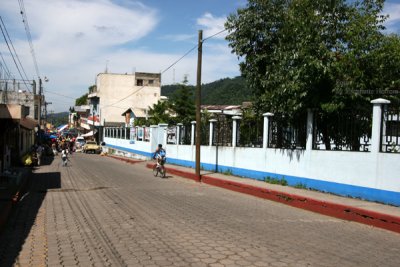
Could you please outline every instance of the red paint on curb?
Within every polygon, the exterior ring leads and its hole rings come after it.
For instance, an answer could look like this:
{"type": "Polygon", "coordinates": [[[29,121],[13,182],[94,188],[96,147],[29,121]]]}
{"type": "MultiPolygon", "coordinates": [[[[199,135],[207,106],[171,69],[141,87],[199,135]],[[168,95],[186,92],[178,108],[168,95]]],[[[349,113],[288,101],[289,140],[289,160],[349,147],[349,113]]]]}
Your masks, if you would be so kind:
{"type": "MultiPolygon", "coordinates": [[[[389,215],[354,207],[315,199],[279,191],[259,187],[222,179],[220,179],[207,175],[203,175],[201,178],[201,182],[211,185],[216,186],[234,191],[251,195],[257,197],[274,201],[298,208],[345,220],[361,223],[395,232],[400,233],[400,217],[389,215]]],[[[182,171],[170,168],[167,172],[186,178],[193,180],[198,181],[197,176],[192,172],[182,171]]],[[[147,164],[147,168],[152,168],[153,164],[147,164]]]]}

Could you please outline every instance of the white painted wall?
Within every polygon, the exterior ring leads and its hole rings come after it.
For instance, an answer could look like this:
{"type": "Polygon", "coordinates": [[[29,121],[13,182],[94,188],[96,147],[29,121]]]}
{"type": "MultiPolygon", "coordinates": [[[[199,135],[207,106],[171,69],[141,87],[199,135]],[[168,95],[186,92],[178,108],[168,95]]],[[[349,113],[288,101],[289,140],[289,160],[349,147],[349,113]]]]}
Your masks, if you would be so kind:
{"type": "MultiPolygon", "coordinates": [[[[284,177],[292,185],[303,183],[313,188],[339,194],[349,195],[400,206],[400,153],[381,153],[377,147],[372,152],[330,151],[312,150],[309,145],[305,150],[262,148],[201,146],[201,167],[209,170],[228,171],[233,174],[262,180],[266,177],[280,178],[284,177]]],[[[142,142],[138,141],[133,144],[129,144],[129,140],[123,140],[112,138],[104,138],[108,146],[124,150],[129,150],[148,155],[154,151],[156,144],[162,142],[165,125],[157,127],[152,127],[151,142],[142,142]]],[[[195,145],[173,145],[163,144],[167,152],[167,162],[193,167],[195,163],[195,145]]],[[[373,135],[375,141],[379,141],[378,132],[373,135]]],[[[375,127],[380,127],[380,123],[374,123],[375,127]]]]}

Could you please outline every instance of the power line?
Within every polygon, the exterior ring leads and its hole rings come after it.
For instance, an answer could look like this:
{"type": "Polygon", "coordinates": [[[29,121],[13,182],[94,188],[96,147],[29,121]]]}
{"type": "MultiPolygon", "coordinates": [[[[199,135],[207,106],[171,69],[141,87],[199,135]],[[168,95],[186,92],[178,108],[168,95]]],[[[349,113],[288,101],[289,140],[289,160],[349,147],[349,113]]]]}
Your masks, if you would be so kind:
{"type": "Polygon", "coordinates": [[[25,8],[24,5],[23,0],[18,0],[20,8],[20,12],[22,17],[25,28],[26,33],[27,37],[30,47],[31,50],[30,50],[33,60],[37,76],[40,78],[40,75],[38,66],[36,58],[33,44],[29,26],[25,8]]]}
{"type": "MultiPolygon", "coordinates": [[[[9,51],[13,59],[15,65],[22,79],[23,80],[28,80],[28,79],[22,65],[17,53],[12,43],[12,41],[8,34],[8,32],[3,21],[1,15],[0,18],[0,23],[1,21],[0,27],[3,37],[7,45],[9,51]],[[18,65],[15,58],[16,57],[25,75],[25,79],[24,78],[18,65]],[[15,57],[14,56],[10,47],[10,44],[11,44],[15,54],[15,57]],[[6,36],[7,34],[7,38],[6,36]],[[8,36],[8,40],[7,39],[8,36]]],[[[24,83],[28,91],[31,92],[28,86],[27,85],[25,81],[24,83]]]]}
{"type": "Polygon", "coordinates": [[[208,37],[203,39],[202,42],[206,42],[205,41],[214,37],[226,31],[227,31],[227,29],[223,29],[225,30],[222,30],[208,37]]]}
{"type": "MultiPolygon", "coordinates": [[[[190,53],[195,49],[198,48],[198,45],[196,45],[188,51],[182,56],[177,60],[169,66],[163,71],[160,73],[162,74],[169,70],[169,69],[175,65],[190,53]]],[[[203,39],[202,41],[203,43],[207,40],[212,38],[228,30],[226,29],[224,29],[208,37],[203,39]]]]}
{"type": "MultiPolygon", "coordinates": [[[[169,69],[175,65],[190,53],[199,46],[197,45],[195,46],[189,50],[182,56],[177,60],[174,62],[164,70],[160,73],[162,74],[169,70],[169,69]]],[[[103,108],[113,106],[118,103],[126,99],[132,95],[138,92],[144,88],[144,86],[142,86],[142,87],[121,99],[116,102],[115,102],[112,104],[104,106],[103,108]]],[[[216,36],[217,35],[221,34],[223,32],[227,30],[225,29],[215,34],[204,39],[203,38],[203,42],[216,36]]]]}
{"type": "Polygon", "coordinates": [[[169,70],[169,69],[175,65],[185,57],[191,52],[199,46],[197,45],[195,46],[188,51],[181,57],[173,63],[163,71],[160,73],[162,74],[169,70]]]}
{"type": "Polygon", "coordinates": [[[11,73],[7,65],[7,63],[6,63],[2,54],[0,50],[0,56],[2,60],[3,64],[0,64],[1,68],[4,69],[5,73],[5,74],[4,78],[7,79],[7,78],[9,79],[13,78],[12,77],[11,73]]]}
{"type": "MultiPolygon", "coordinates": [[[[169,70],[169,69],[175,65],[189,54],[195,49],[198,48],[199,45],[197,45],[195,46],[189,50],[182,56],[177,60],[174,62],[164,70],[160,73],[162,74],[169,70]]],[[[104,108],[108,107],[113,106],[118,103],[126,99],[132,95],[138,92],[144,88],[144,86],[142,86],[142,87],[130,94],[114,103],[103,107],[104,108]]],[[[204,39],[203,39],[202,43],[203,42],[216,36],[227,30],[225,29],[224,29],[204,39]]]]}
{"type": "Polygon", "coordinates": [[[75,98],[61,94],[46,90],[44,90],[45,92],[56,95],[61,96],[72,99],[76,100],[76,98],[75,98]]]}
{"type": "Polygon", "coordinates": [[[136,93],[143,89],[145,86],[142,86],[142,87],[131,93],[125,97],[121,99],[116,102],[115,102],[112,104],[107,105],[101,108],[105,108],[108,107],[113,106],[118,103],[126,99],[136,93]]]}

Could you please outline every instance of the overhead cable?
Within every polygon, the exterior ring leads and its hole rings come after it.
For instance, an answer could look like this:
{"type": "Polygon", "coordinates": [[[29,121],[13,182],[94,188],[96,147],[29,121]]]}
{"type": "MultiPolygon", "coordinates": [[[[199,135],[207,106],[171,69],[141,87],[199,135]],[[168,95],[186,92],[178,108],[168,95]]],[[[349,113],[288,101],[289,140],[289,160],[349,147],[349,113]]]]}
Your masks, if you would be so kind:
{"type": "Polygon", "coordinates": [[[38,78],[40,78],[40,75],[38,66],[36,58],[33,44],[29,26],[28,19],[26,13],[26,11],[24,5],[23,0],[18,0],[20,8],[20,13],[22,17],[25,28],[25,30],[30,48],[31,56],[32,54],[33,62],[35,67],[36,73],[38,78]]]}
{"type": "MultiPolygon", "coordinates": [[[[0,27],[3,37],[7,45],[9,51],[13,59],[15,65],[19,73],[22,80],[28,80],[25,71],[23,67],[16,51],[12,43],[12,41],[8,34],[8,32],[3,21],[1,15],[0,18],[0,23],[1,21],[0,27]],[[21,72],[20,68],[21,66],[21,68],[25,75],[25,79],[23,76],[21,72]],[[10,43],[12,47],[15,54],[15,57],[10,47],[10,43]],[[20,66],[17,64],[16,57],[20,65],[20,66]],[[8,40],[7,38],[8,36],[8,40]]],[[[31,92],[26,82],[24,82],[25,85],[28,91],[31,92]]]]}
{"type": "MultiPolygon", "coordinates": [[[[188,51],[181,57],[169,66],[163,71],[160,73],[162,74],[169,70],[169,69],[175,65],[190,53],[199,46],[197,45],[196,45],[188,51]]],[[[202,42],[206,42],[205,41],[214,37],[228,30],[224,29],[208,37],[203,39],[202,42]]]]}

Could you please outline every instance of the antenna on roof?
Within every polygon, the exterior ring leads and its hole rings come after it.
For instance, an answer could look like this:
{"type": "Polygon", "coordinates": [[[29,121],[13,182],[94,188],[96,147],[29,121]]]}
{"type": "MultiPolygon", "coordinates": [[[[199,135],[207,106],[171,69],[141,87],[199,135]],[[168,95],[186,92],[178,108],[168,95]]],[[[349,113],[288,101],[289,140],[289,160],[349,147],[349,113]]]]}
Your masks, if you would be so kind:
{"type": "Polygon", "coordinates": [[[106,73],[108,73],[108,66],[109,60],[106,60],[105,74],[106,73]]]}

